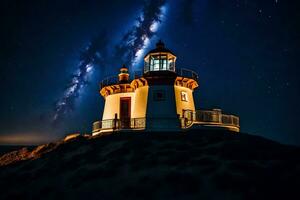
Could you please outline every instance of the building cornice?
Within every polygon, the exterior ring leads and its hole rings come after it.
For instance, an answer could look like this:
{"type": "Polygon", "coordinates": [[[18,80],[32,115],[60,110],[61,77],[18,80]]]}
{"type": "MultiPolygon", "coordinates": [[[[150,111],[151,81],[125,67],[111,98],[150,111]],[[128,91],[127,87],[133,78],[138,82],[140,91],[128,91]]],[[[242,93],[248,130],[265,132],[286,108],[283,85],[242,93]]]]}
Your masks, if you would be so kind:
{"type": "Polygon", "coordinates": [[[116,84],[103,87],[100,91],[100,93],[104,98],[110,95],[119,93],[123,93],[134,92],[134,88],[131,87],[130,83],[126,83],[124,84],[116,84]]]}
{"type": "Polygon", "coordinates": [[[194,80],[194,79],[178,76],[177,76],[175,80],[175,81],[174,85],[188,88],[192,90],[193,90],[199,86],[197,82],[197,81],[194,80]]]}

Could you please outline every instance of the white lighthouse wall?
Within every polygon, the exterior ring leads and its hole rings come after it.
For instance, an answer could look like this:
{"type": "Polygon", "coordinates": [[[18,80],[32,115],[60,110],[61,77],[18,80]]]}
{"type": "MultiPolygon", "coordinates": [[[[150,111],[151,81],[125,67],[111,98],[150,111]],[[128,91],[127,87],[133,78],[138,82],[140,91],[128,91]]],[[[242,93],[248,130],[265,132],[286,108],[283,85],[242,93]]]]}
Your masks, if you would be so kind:
{"type": "Polygon", "coordinates": [[[177,115],[178,113],[181,117],[182,115],[183,110],[190,110],[195,111],[195,108],[193,94],[193,90],[190,89],[185,87],[177,86],[175,85],[174,87],[176,103],[177,115]],[[185,92],[187,95],[187,101],[183,101],[181,96],[181,92],[185,92]]]}
{"type": "Polygon", "coordinates": [[[146,116],[147,105],[148,91],[149,86],[142,86],[144,87],[140,87],[135,90],[135,97],[132,106],[133,110],[132,111],[131,117],[134,118],[145,118],[146,116]]]}
{"type": "Polygon", "coordinates": [[[117,114],[118,120],[120,117],[120,98],[123,97],[131,97],[131,114],[132,114],[134,109],[132,105],[133,105],[135,95],[134,92],[129,92],[131,93],[119,93],[110,95],[105,98],[105,103],[103,115],[102,120],[113,119],[115,118],[115,114],[117,114]]]}
{"type": "Polygon", "coordinates": [[[151,85],[150,87],[149,85],[148,100],[147,106],[146,123],[146,129],[152,131],[168,131],[179,130],[179,120],[176,111],[176,106],[174,90],[174,86],[172,85],[151,85]],[[158,91],[163,91],[164,95],[164,99],[162,100],[158,100],[155,96],[158,91]]]}

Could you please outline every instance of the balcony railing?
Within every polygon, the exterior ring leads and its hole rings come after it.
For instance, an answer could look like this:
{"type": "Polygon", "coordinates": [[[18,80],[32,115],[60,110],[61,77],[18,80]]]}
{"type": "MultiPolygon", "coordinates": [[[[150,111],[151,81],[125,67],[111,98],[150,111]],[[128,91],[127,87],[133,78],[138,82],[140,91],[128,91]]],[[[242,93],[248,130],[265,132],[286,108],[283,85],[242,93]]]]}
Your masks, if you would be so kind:
{"type": "Polygon", "coordinates": [[[118,84],[119,83],[119,79],[118,76],[111,76],[104,78],[100,83],[100,88],[102,88],[106,86],[118,84]]]}
{"type": "Polygon", "coordinates": [[[231,127],[236,128],[238,131],[240,127],[239,122],[239,117],[233,115],[229,115],[223,114],[220,109],[215,109],[213,110],[198,110],[194,111],[188,110],[184,110],[183,115],[181,119],[181,124],[182,128],[188,128],[192,126],[193,124],[197,124],[210,125],[224,127],[231,127]]]}
{"type": "MultiPolygon", "coordinates": [[[[231,115],[222,114],[221,110],[217,109],[212,110],[200,110],[194,111],[188,110],[184,110],[183,115],[180,119],[181,127],[184,129],[193,127],[198,125],[224,128],[238,132],[239,132],[240,128],[239,121],[239,117],[231,115]]],[[[146,128],[146,118],[130,118],[126,119],[111,119],[93,122],[93,133],[96,133],[108,131],[129,130],[142,130],[146,128]]]]}
{"type": "Polygon", "coordinates": [[[199,77],[198,78],[198,74],[194,71],[186,68],[176,68],[176,72],[178,75],[179,76],[189,78],[191,78],[197,81],[199,77]]]}
{"type": "MultiPolygon", "coordinates": [[[[178,76],[189,78],[191,78],[197,81],[198,79],[198,75],[195,71],[185,68],[176,68],[176,72],[178,76]]],[[[100,83],[100,88],[102,88],[106,86],[114,85],[119,83],[119,78],[116,74],[116,76],[110,76],[103,79],[100,83]]],[[[143,74],[142,71],[134,71],[133,76],[135,79],[140,78],[144,75],[143,74]]]]}
{"type": "Polygon", "coordinates": [[[127,119],[111,119],[99,121],[94,122],[93,125],[93,133],[107,130],[116,130],[137,129],[145,129],[146,125],[146,119],[144,118],[129,118],[127,119]]]}

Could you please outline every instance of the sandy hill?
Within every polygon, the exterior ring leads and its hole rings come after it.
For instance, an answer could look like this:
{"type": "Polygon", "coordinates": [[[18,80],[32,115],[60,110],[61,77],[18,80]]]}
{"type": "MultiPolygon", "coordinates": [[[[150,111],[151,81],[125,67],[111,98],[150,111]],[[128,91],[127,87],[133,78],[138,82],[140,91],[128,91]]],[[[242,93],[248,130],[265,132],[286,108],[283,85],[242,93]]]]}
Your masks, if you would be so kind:
{"type": "Polygon", "coordinates": [[[236,135],[230,132],[222,131],[191,131],[184,134],[166,133],[121,133],[102,137],[92,138],[80,137],[64,142],[52,143],[36,147],[25,148],[5,154],[0,157],[0,199],[81,199],[85,198],[92,199],[252,199],[286,199],[299,194],[300,176],[300,148],[281,144],[256,136],[245,134],[236,135]]]}

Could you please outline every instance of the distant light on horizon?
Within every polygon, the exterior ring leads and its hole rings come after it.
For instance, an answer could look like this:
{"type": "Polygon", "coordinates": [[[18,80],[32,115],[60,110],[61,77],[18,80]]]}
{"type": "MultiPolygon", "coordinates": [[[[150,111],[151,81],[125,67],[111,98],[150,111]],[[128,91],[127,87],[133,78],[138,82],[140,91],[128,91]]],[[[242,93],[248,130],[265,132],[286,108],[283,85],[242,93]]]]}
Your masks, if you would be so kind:
{"type": "Polygon", "coordinates": [[[0,145],[36,145],[43,144],[55,141],[59,139],[61,139],[56,136],[47,134],[39,133],[10,133],[12,134],[8,134],[0,135],[0,145]]]}

